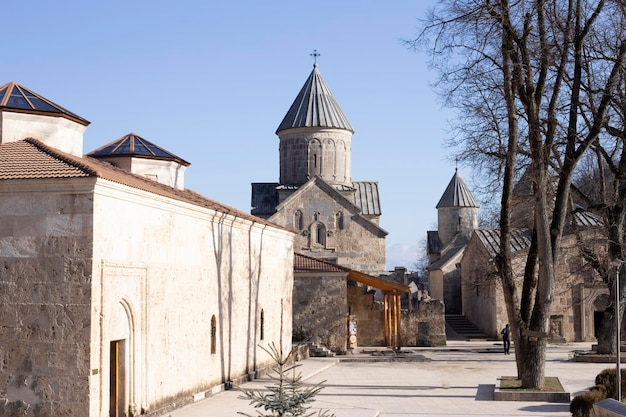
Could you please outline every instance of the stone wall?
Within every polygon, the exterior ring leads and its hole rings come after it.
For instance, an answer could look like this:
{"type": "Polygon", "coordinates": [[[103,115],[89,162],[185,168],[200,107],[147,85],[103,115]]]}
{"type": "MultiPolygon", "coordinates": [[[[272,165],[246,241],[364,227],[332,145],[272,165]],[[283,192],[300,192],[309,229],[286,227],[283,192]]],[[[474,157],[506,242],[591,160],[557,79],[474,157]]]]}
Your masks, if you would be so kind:
{"type": "Polygon", "coordinates": [[[375,300],[375,291],[367,291],[368,287],[360,284],[352,283],[348,288],[348,301],[351,306],[351,310],[357,321],[357,347],[380,346],[384,346],[384,330],[383,303],[375,300]]]}
{"type": "Polygon", "coordinates": [[[89,407],[90,332],[91,327],[92,211],[92,195],[66,191],[48,195],[35,192],[22,195],[5,193],[0,190],[0,334],[0,416],[85,416],[89,407]]]}
{"type": "MultiPolygon", "coordinates": [[[[445,330],[445,316],[443,303],[439,300],[431,300],[418,301],[414,311],[403,309],[401,313],[400,338],[401,346],[434,346],[445,345],[446,341],[445,330]]],[[[385,346],[384,335],[384,303],[375,300],[374,292],[366,292],[366,287],[350,286],[348,290],[349,300],[352,306],[352,312],[357,318],[357,345],[361,347],[374,346],[378,347],[385,346]]]]}
{"type": "Polygon", "coordinates": [[[271,359],[261,348],[282,342],[284,350],[291,347],[291,311],[293,283],[293,233],[184,202],[158,196],[104,180],[82,178],[17,184],[0,183],[0,330],[0,416],[21,416],[21,409],[36,417],[109,416],[111,379],[117,381],[119,412],[155,415],[189,402],[271,365],[271,359]],[[111,378],[114,368],[119,378],[111,378]]]}
{"type": "Polygon", "coordinates": [[[338,353],[345,353],[347,345],[347,318],[348,312],[346,278],[342,273],[341,276],[317,277],[306,276],[294,277],[293,304],[292,308],[293,314],[293,335],[296,342],[309,340],[318,341],[328,348],[338,353]]]}
{"type": "Polygon", "coordinates": [[[269,219],[273,222],[297,230],[295,245],[297,251],[308,256],[329,260],[347,268],[375,276],[385,270],[385,232],[361,216],[353,214],[354,207],[347,206],[347,202],[343,199],[339,202],[335,200],[333,194],[337,192],[326,184],[310,183],[298,191],[298,198],[289,200],[269,219]],[[319,233],[324,233],[322,239],[316,238],[319,233]],[[295,218],[301,219],[298,223],[295,218]]]}
{"type": "MultiPolygon", "coordinates": [[[[578,241],[575,235],[570,234],[563,237],[556,270],[554,300],[549,326],[550,339],[555,342],[589,341],[595,339],[593,329],[594,312],[603,310],[604,306],[602,296],[609,292],[595,271],[582,258],[578,241]]],[[[499,332],[509,320],[500,280],[490,259],[478,239],[473,238],[468,246],[463,257],[461,269],[463,276],[463,314],[490,337],[500,338],[499,332]]],[[[513,266],[517,279],[518,290],[520,292],[527,253],[520,251],[514,255],[513,266]]],[[[597,231],[590,230],[583,233],[583,240],[592,245],[601,255],[605,249],[605,245],[597,231]]]]}
{"type": "Polygon", "coordinates": [[[351,186],[351,132],[343,129],[317,128],[313,133],[309,127],[299,129],[289,129],[278,132],[280,140],[280,184],[304,184],[311,178],[317,175],[332,184],[343,184],[351,186]]]}

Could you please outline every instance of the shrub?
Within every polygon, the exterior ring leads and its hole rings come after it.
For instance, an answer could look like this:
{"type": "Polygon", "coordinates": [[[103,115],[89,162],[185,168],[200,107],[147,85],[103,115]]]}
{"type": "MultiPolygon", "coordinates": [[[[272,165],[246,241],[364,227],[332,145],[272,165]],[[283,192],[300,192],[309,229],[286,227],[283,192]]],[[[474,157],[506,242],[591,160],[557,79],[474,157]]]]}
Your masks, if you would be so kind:
{"type": "MultiPolygon", "coordinates": [[[[616,372],[615,368],[610,368],[602,371],[596,376],[595,381],[595,385],[604,385],[606,388],[606,398],[615,398],[616,394],[616,372]]],[[[626,381],[626,369],[620,369],[621,374],[622,390],[622,397],[624,393],[624,384],[626,381]]]]}
{"type": "Polygon", "coordinates": [[[604,385],[596,385],[582,395],[577,396],[571,401],[570,410],[572,417],[590,417],[594,404],[607,398],[607,392],[604,385]]]}

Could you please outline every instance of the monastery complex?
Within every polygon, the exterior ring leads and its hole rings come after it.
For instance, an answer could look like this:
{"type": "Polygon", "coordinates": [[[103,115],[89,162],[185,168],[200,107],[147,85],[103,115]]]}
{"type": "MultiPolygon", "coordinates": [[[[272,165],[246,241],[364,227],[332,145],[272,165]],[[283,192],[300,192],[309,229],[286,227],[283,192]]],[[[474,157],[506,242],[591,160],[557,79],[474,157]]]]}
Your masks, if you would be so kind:
{"type": "MultiPolygon", "coordinates": [[[[133,132],[85,153],[82,135],[90,122],[13,81],[0,87],[0,349],[0,416],[90,417],[157,416],[267,372],[272,363],[264,348],[281,343],[286,352],[295,343],[306,343],[312,355],[343,355],[360,346],[392,348],[446,344],[446,318],[458,316],[472,323],[486,337],[495,338],[507,319],[493,260],[498,231],[479,229],[477,201],[457,171],[437,204],[438,230],[428,232],[429,281],[420,280],[403,266],[385,272],[385,238],[378,184],[374,179],[353,180],[350,170],[353,128],[315,65],[278,127],[277,182],[251,183],[251,213],[242,212],[185,188],[185,170],[191,163],[133,132]]],[[[607,291],[577,257],[573,235],[566,237],[556,309],[551,321],[551,339],[563,341],[594,340],[594,326],[606,306],[607,291]]],[[[598,219],[581,211],[572,216],[572,224],[585,224],[587,239],[597,239],[598,219]]],[[[523,224],[519,227],[516,252],[521,265],[529,242],[523,224]]],[[[520,211],[529,197],[520,185],[518,191],[520,211]]]]}

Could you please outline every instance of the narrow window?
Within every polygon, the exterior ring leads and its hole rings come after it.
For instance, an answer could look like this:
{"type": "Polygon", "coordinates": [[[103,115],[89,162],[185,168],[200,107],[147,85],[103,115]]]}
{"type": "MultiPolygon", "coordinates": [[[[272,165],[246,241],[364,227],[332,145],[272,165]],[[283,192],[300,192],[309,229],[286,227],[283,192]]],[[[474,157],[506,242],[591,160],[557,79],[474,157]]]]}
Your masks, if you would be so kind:
{"type": "Polygon", "coordinates": [[[210,344],[211,342],[211,354],[215,354],[216,352],[216,318],[214,314],[211,319],[211,329],[210,333],[211,337],[210,344]]]}
{"type": "Polygon", "coordinates": [[[335,215],[336,226],[335,224],[336,229],[341,230],[342,230],[344,226],[343,223],[343,213],[341,212],[337,212],[335,215]]]}
{"type": "Polygon", "coordinates": [[[302,212],[301,210],[297,210],[294,215],[294,226],[296,230],[302,230],[303,228],[303,217],[302,212]]]}
{"type": "Polygon", "coordinates": [[[318,223],[315,227],[315,243],[320,246],[325,247],[326,241],[326,230],[325,226],[321,223],[318,223]]]}
{"type": "Polygon", "coordinates": [[[260,340],[264,340],[264,311],[262,308],[260,316],[260,340]]]}

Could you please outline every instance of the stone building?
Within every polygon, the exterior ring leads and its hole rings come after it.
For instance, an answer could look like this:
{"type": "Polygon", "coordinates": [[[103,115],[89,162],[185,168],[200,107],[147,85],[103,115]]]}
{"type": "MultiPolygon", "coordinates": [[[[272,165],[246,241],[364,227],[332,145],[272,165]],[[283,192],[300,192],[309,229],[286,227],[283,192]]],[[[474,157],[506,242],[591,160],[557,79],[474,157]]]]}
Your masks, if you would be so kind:
{"type": "MultiPolygon", "coordinates": [[[[351,146],[354,130],[323,79],[315,64],[311,73],[276,131],[280,145],[280,175],[278,183],[252,183],[252,214],[276,223],[295,231],[296,262],[306,259],[320,262],[306,262],[306,271],[296,269],[294,276],[293,328],[295,339],[317,338],[335,352],[343,353],[352,346],[395,346],[399,343],[413,345],[417,344],[418,310],[431,319],[430,310],[437,311],[441,304],[433,303],[410,312],[401,311],[399,294],[408,292],[407,284],[380,278],[385,272],[385,238],[387,233],[380,225],[381,212],[377,181],[353,181],[351,175],[351,146]],[[375,299],[376,290],[380,298],[375,299]]],[[[445,331],[441,312],[424,333],[439,343],[445,331]]]]}
{"type": "MultiPolygon", "coordinates": [[[[463,315],[483,333],[492,338],[500,338],[499,332],[508,321],[500,280],[494,265],[494,258],[499,251],[500,230],[482,229],[478,227],[478,203],[456,171],[438,204],[438,231],[428,231],[429,280],[430,292],[433,298],[444,300],[446,314],[463,315]]],[[[552,341],[589,341],[595,339],[595,323],[600,319],[607,304],[608,290],[594,270],[584,262],[580,249],[580,242],[591,245],[599,252],[606,249],[606,242],[601,231],[602,223],[600,218],[579,209],[571,213],[568,222],[569,227],[563,237],[558,261],[554,304],[550,324],[550,337],[552,341]]],[[[533,203],[532,182],[526,172],[514,188],[513,198],[514,202],[512,224],[516,227],[512,235],[511,248],[515,255],[513,266],[521,285],[527,253],[530,243],[530,227],[532,223],[533,203]]]]}
{"type": "Polygon", "coordinates": [[[438,214],[438,231],[427,231],[427,252],[429,263],[429,287],[431,298],[443,300],[446,314],[462,314],[461,283],[461,274],[460,263],[467,245],[473,233],[478,227],[478,203],[468,187],[456,170],[453,176],[436,206],[438,214]]]}
{"type": "Polygon", "coordinates": [[[186,161],[131,133],[87,156],[82,156],[83,134],[89,122],[16,83],[0,86],[0,364],[0,416],[88,417],[158,415],[254,375],[271,365],[271,359],[261,347],[282,339],[287,349],[291,342],[291,302],[293,282],[294,232],[217,202],[183,187],[186,161]]]}
{"type": "Polygon", "coordinates": [[[329,261],[348,268],[373,275],[383,273],[385,268],[385,238],[387,233],[380,225],[381,212],[377,181],[353,181],[351,177],[351,141],[354,130],[323,79],[315,64],[313,70],[277,129],[280,145],[280,181],[276,183],[252,183],[252,214],[297,231],[294,250],[305,255],[329,261]]]}
{"type": "MultiPolygon", "coordinates": [[[[580,251],[580,240],[593,245],[598,253],[606,249],[606,240],[599,227],[598,219],[583,212],[576,212],[573,217],[573,221],[584,221],[588,226],[576,233],[568,233],[563,236],[556,272],[554,303],[549,325],[549,336],[551,341],[558,342],[589,341],[595,340],[595,329],[607,305],[608,299],[608,290],[595,270],[585,262],[580,251]]],[[[487,335],[494,338],[499,337],[499,331],[509,322],[501,284],[493,260],[499,249],[500,231],[479,229],[474,234],[466,249],[461,262],[463,314],[487,335]]],[[[518,229],[513,232],[511,245],[514,253],[513,263],[520,291],[527,254],[530,243],[530,231],[526,229],[518,229]]]]}

